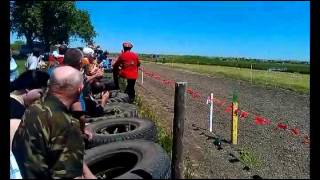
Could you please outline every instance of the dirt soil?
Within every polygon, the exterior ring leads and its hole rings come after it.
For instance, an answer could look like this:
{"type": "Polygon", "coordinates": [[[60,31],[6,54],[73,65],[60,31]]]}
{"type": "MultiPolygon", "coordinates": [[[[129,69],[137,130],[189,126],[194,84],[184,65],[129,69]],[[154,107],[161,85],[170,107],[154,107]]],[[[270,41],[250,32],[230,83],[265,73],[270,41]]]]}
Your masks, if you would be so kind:
{"type": "MultiPolygon", "coordinates": [[[[189,87],[205,96],[197,99],[187,94],[186,99],[186,119],[184,123],[184,157],[190,160],[185,160],[184,165],[188,168],[183,174],[190,178],[263,178],[309,178],[310,170],[310,148],[308,143],[303,143],[304,139],[302,134],[309,135],[310,118],[309,101],[309,94],[301,94],[285,90],[252,85],[247,82],[215,76],[211,77],[154,63],[143,64],[146,70],[158,74],[161,79],[168,79],[178,81],[187,81],[189,87]],[[250,113],[247,118],[239,119],[238,130],[238,145],[230,145],[231,112],[226,113],[225,109],[232,101],[232,91],[236,89],[239,93],[239,108],[250,113]],[[226,99],[226,103],[222,106],[214,105],[213,120],[213,133],[208,132],[209,107],[206,103],[206,98],[212,92],[215,98],[222,99],[226,99]],[[256,125],[254,115],[259,115],[271,120],[272,125],[256,125]],[[239,150],[244,150],[250,154],[248,159],[255,159],[251,161],[241,161],[239,150]],[[275,126],[279,121],[289,126],[287,130],[279,129],[275,126]],[[222,145],[220,151],[214,143],[215,138],[220,138],[222,145]],[[290,128],[298,128],[301,134],[295,135],[290,131],[290,128]]],[[[171,130],[174,110],[174,88],[165,85],[160,81],[150,77],[145,76],[143,86],[140,78],[136,85],[136,91],[150,107],[156,110],[169,131],[171,130]]]]}

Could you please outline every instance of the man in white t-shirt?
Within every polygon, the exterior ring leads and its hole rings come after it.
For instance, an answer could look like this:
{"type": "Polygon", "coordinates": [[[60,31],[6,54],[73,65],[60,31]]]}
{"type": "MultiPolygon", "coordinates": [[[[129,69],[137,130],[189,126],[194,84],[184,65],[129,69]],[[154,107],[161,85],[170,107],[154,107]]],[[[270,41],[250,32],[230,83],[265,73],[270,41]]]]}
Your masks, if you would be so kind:
{"type": "Polygon", "coordinates": [[[10,63],[10,82],[13,82],[19,75],[18,66],[17,64],[12,56],[12,51],[10,48],[10,54],[11,58],[10,63]]]}
{"type": "Polygon", "coordinates": [[[32,51],[32,55],[31,55],[27,58],[26,67],[27,70],[36,70],[39,62],[40,53],[40,49],[36,48],[35,47],[32,51]]]}

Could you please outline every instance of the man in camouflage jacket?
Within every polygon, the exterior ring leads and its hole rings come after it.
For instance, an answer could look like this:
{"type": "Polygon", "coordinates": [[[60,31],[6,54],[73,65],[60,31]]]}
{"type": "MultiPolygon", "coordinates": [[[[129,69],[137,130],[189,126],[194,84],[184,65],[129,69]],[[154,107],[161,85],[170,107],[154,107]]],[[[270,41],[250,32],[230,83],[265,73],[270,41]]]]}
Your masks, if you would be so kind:
{"type": "Polygon", "coordinates": [[[44,99],[39,102],[34,104],[27,109],[23,117],[20,125],[13,140],[13,151],[22,174],[23,178],[75,178],[80,177],[91,178],[95,178],[83,161],[84,151],[84,143],[83,136],[80,129],[79,120],[72,117],[70,113],[70,108],[73,103],[77,101],[83,87],[83,77],[79,71],[69,66],[63,66],[55,69],[50,79],[48,94],[44,99]]]}

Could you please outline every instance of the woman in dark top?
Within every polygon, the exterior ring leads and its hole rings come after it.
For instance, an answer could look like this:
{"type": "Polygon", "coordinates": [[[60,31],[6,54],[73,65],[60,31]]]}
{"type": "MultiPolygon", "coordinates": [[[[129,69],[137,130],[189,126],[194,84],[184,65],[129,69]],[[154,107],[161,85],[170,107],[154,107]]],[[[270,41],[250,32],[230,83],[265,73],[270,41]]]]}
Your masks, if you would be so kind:
{"type": "Polygon", "coordinates": [[[10,97],[10,119],[21,119],[23,115],[25,110],[25,106],[20,103],[19,101],[12,97],[10,97]]]}
{"type": "Polygon", "coordinates": [[[22,117],[25,111],[26,107],[42,97],[46,87],[47,87],[47,83],[49,79],[49,75],[45,72],[40,71],[36,70],[29,70],[31,71],[26,71],[19,76],[16,80],[12,82],[11,86],[10,101],[10,150],[11,148],[11,144],[14,134],[18,127],[20,123],[22,117]]]}

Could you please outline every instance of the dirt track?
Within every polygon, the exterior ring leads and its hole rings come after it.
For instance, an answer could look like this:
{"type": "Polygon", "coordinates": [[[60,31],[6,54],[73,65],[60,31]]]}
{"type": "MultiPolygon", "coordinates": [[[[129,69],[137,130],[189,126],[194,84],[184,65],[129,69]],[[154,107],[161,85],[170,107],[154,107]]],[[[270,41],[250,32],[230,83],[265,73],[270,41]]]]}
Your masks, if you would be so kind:
{"type": "MultiPolygon", "coordinates": [[[[205,98],[199,99],[187,95],[186,108],[187,108],[185,125],[184,140],[184,157],[190,157],[190,163],[185,162],[186,167],[191,165],[191,178],[252,178],[257,175],[263,178],[309,178],[309,164],[310,160],[309,145],[302,143],[304,139],[302,138],[301,134],[309,134],[309,121],[310,117],[309,104],[309,95],[303,95],[293,92],[284,90],[254,86],[249,83],[220,77],[211,77],[181,70],[171,68],[166,66],[153,64],[143,64],[146,70],[160,75],[161,79],[169,79],[177,81],[184,81],[188,82],[188,87],[199,92],[203,95],[207,96],[212,92],[217,99],[226,99],[226,103],[221,107],[214,105],[213,135],[201,128],[208,129],[208,106],[205,98]],[[239,91],[239,108],[250,113],[248,118],[239,119],[238,145],[234,146],[229,144],[230,134],[231,114],[225,112],[226,106],[231,103],[232,93],[234,89],[239,91]],[[245,164],[241,162],[232,162],[235,157],[239,159],[239,149],[244,149],[258,159],[258,165],[254,166],[249,165],[250,169],[244,170],[245,164]],[[272,121],[272,125],[256,125],[253,114],[262,116],[272,121]],[[214,138],[219,136],[222,140],[222,150],[218,150],[213,142],[214,138]],[[285,123],[290,128],[287,130],[276,129],[274,125],[279,122],[285,123]],[[300,131],[300,135],[294,136],[289,130],[291,128],[298,128],[300,131]]],[[[173,116],[173,111],[174,89],[165,85],[158,80],[145,76],[143,86],[138,82],[136,86],[137,93],[152,107],[157,110],[157,114],[162,118],[164,124],[169,128],[171,128],[173,116]]]]}

